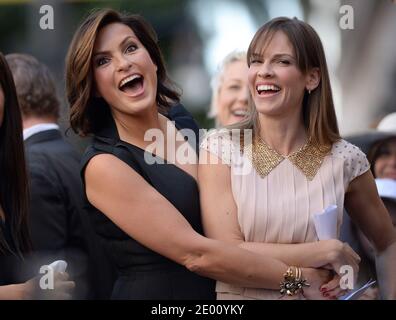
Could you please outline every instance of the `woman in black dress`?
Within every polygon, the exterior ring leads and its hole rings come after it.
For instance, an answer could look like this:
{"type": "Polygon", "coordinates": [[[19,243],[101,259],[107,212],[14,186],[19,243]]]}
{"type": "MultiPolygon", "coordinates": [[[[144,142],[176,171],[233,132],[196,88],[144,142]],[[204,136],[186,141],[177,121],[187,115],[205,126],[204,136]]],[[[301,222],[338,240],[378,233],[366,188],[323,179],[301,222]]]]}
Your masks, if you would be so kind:
{"type": "MultiPolygon", "coordinates": [[[[93,135],[93,142],[83,157],[82,177],[85,184],[86,201],[94,226],[117,269],[118,275],[111,298],[121,299],[214,299],[214,283],[210,278],[250,287],[261,287],[277,289],[288,266],[280,261],[204,237],[201,222],[197,177],[196,140],[191,133],[197,134],[197,127],[192,118],[178,102],[180,97],[170,86],[161,54],[157,45],[155,31],[138,15],[122,15],[115,11],[104,9],[92,13],[78,29],[69,48],[66,64],[66,91],[71,110],[71,126],[80,136],[93,135]],[[145,134],[156,136],[156,150],[145,138],[145,134]],[[193,161],[182,162],[177,154],[189,154],[193,161]],[[161,153],[161,146],[167,151],[161,153]]],[[[303,268],[303,275],[312,285],[307,290],[318,290],[319,286],[327,280],[328,272],[323,270],[303,268]]]]}
{"type": "Polygon", "coordinates": [[[20,278],[26,263],[25,257],[31,249],[27,220],[28,188],[28,182],[25,163],[22,134],[22,121],[13,79],[11,72],[2,53],[0,53],[0,300],[4,299],[67,298],[71,296],[66,292],[74,287],[74,282],[66,281],[68,277],[66,274],[56,274],[54,286],[59,290],[47,290],[45,297],[38,289],[39,278],[34,278],[25,282],[20,278]]]}

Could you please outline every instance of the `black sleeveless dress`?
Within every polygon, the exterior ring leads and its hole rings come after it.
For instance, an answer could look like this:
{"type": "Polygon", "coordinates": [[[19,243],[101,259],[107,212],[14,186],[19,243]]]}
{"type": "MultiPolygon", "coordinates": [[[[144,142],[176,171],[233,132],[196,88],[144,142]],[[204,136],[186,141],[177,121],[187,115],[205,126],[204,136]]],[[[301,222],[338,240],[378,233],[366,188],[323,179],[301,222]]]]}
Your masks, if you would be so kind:
{"type": "MultiPolygon", "coordinates": [[[[88,211],[95,230],[99,236],[117,271],[117,277],[111,294],[112,299],[162,299],[166,300],[175,299],[215,299],[215,284],[213,280],[199,276],[184,267],[149,249],[133,239],[119,228],[101,212],[94,207],[85,198],[88,211]]],[[[90,159],[96,155],[105,153],[112,154],[127,164],[176,207],[181,214],[186,218],[196,232],[203,234],[200,214],[199,193],[197,184],[194,178],[173,164],[146,164],[144,157],[145,151],[138,147],[120,140],[115,124],[111,117],[106,125],[96,132],[92,145],[87,148],[82,160],[82,178],[86,166],[90,159]]],[[[175,122],[176,127],[182,134],[184,129],[194,130],[198,140],[198,128],[192,117],[180,104],[170,110],[168,118],[175,122]]],[[[139,190],[129,190],[134,193],[139,190]]],[[[138,214],[145,214],[143,211],[138,214]]]]}

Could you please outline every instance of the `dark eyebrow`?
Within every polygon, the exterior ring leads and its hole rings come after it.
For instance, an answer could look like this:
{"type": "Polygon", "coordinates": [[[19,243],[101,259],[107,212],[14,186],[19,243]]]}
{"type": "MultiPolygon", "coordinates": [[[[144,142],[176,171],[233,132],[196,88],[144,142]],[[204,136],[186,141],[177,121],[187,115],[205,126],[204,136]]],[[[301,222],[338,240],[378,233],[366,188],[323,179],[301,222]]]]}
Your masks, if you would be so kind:
{"type": "Polygon", "coordinates": [[[261,58],[261,55],[257,53],[252,53],[250,58],[261,58]]]}
{"type": "MultiPolygon", "coordinates": [[[[280,54],[276,54],[271,58],[278,58],[286,56],[290,57],[292,59],[296,59],[293,56],[287,53],[278,53],[280,54]]],[[[253,53],[251,56],[251,58],[262,58],[262,55],[257,53],[253,53]]]]}
{"type": "MultiPolygon", "coordinates": [[[[125,43],[129,40],[135,38],[132,36],[128,36],[124,38],[121,42],[119,46],[120,48],[124,46],[125,43]]],[[[94,53],[93,57],[94,57],[98,55],[103,55],[101,54],[105,55],[110,53],[110,51],[99,51],[95,53],[94,53]]]]}
{"type": "Polygon", "coordinates": [[[287,56],[292,59],[296,59],[291,55],[286,53],[279,53],[281,54],[276,54],[272,57],[274,58],[278,58],[282,57],[287,56]]]}

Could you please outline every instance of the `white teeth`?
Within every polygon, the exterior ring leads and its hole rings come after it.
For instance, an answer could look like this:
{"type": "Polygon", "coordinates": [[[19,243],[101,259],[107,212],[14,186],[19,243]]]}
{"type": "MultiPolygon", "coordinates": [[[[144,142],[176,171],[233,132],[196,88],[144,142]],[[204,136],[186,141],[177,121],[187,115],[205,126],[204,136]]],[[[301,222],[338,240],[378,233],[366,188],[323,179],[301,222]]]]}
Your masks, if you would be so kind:
{"type": "Polygon", "coordinates": [[[248,113],[248,111],[246,110],[234,110],[233,113],[235,116],[246,116],[248,113]]]}
{"type": "Polygon", "coordinates": [[[131,81],[141,77],[141,75],[135,74],[133,75],[132,75],[124,79],[120,82],[119,88],[120,88],[126,84],[127,83],[131,81]]]}
{"type": "Polygon", "coordinates": [[[275,85],[258,85],[257,88],[258,91],[266,91],[270,90],[275,91],[279,91],[281,90],[280,87],[279,87],[275,85]]]}

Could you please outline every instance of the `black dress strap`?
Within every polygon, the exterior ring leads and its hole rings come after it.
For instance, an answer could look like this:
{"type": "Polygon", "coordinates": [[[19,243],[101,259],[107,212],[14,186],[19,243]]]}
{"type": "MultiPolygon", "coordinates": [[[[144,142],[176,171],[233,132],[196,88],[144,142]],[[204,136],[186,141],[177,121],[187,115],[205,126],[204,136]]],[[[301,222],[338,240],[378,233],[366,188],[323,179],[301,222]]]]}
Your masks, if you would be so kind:
{"type": "Polygon", "coordinates": [[[85,179],[84,175],[85,169],[89,161],[95,156],[101,154],[111,154],[118,158],[127,164],[138,173],[150,184],[152,183],[149,178],[145,173],[142,167],[137,158],[134,157],[134,153],[129,150],[124,144],[120,143],[110,144],[102,139],[96,137],[93,141],[92,146],[88,147],[83,156],[81,162],[81,172],[80,172],[82,180],[85,186],[85,179]]]}
{"type": "Polygon", "coordinates": [[[106,144],[100,139],[95,139],[93,144],[94,148],[105,153],[112,154],[127,164],[138,173],[150,184],[152,184],[150,180],[137,157],[134,157],[134,149],[139,149],[137,147],[120,142],[113,145],[106,144]]]}
{"type": "MultiPolygon", "coordinates": [[[[175,121],[175,125],[178,130],[183,134],[185,129],[192,130],[195,136],[195,144],[193,146],[197,154],[199,154],[199,127],[198,125],[192,116],[181,104],[177,104],[169,110],[168,117],[173,121],[175,121]]],[[[194,143],[191,140],[190,143],[194,143]]]]}
{"type": "MultiPolygon", "coordinates": [[[[120,139],[113,119],[111,118],[108,123],[107,126],[97,133],[93,139],[92,146],[88,147],[81,160],[82,165],[81,174],[82,181],[85,182],[84,177],[85,168],[89,161],[95,156],[99,154],[112,154],[126,163],[144,178],[148,183],[152,185],[152,183],[149,177],[146,173],[141,162],[141,157],[134,157],[135,151],[142,152],[142,150],[137,147],[121,141],[120,139]]],[[[189,141],[198,155],[199,143],[199,128],[192,116],[180,103],[170,109],[167,116],[170,120],[175,122],[175,126],[179,130],[181,134],[185,134],[185,129],[191,130],[194,134],[195,141],[189,141]]]]}

